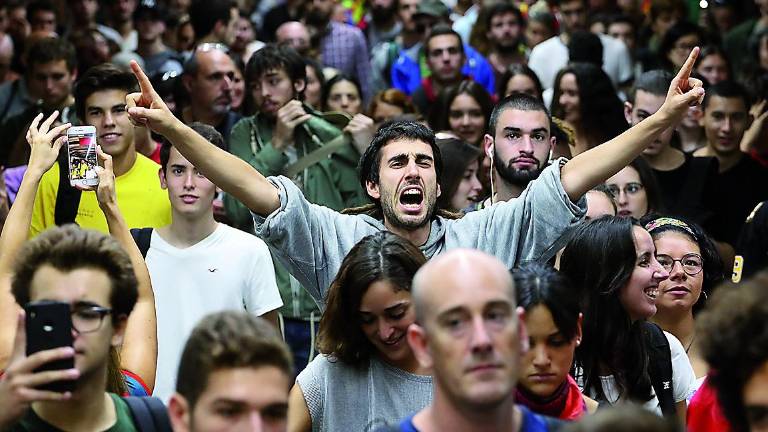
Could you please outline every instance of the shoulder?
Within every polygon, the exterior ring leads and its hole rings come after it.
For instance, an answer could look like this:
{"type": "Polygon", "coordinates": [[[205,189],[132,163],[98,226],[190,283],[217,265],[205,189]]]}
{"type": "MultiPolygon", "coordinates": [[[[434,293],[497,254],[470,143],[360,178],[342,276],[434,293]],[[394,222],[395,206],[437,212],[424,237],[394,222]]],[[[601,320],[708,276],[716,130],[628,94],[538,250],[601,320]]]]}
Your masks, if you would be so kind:
{"type": "Polygon", "coordinates": [[[259,252],[269,253],[266,243],[258,237],[222,223],[220,223],[215,232],[217,232],[223,241],[227,243],[236,244],[238,252],[242,252],[244,249],[259,252]]]}
{"type": "Polygon", "coordinates": [[[134,168],[131,173],[137,175],[141,176],[152,175],[156,180],[160,165],[151,159],[143,155],[144,154],[137,153],[134,168]]]}

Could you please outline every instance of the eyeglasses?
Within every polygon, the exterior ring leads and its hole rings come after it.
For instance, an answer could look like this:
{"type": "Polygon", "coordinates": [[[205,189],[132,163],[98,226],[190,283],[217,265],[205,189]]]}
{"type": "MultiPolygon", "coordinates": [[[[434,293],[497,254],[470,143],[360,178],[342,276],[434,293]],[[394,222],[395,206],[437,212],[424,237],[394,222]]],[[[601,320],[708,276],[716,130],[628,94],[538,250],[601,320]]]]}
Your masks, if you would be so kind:
{"type": "Polygon", "coordinates": [[[112,313],[112,309],[98,306],[84,306],[82,307],[76,307],[72,309],[71,314],[72,327],[80,334],[94,332],[99,330],[102,324],[104,317],[112,313]]]}
{"type": "Polygon", "coordinates": [[[703,260],[701,256],[692,253],[684,255],[681,259],[673,259],[670,255],[660,254],[655,257],[659,263],[666,271],[671,272],[673,270],[675,263],[679,262],[681,265],[684,272],[690,276],[695,276],[703,270],[703,260]]]}
{"type": "Polygon", "coordinates": [[[618,197],[622,191],[626,194],[630,195],[634,195],[644,189],[644,185],[640,183],[635,182],[631,182],[626,184],[623,188],[620,188],[616,185],[608,185],[607,188],[608,192],[615,197],[618,197]]]}
{"type": "Polygon", "coordinates": [[[221,51],[227,54],[229,53],[229,49],[227,45],[220,43],[203,43],[196,46],[194,50],[195,53],[200,52],[208,52],[216,50],[221,51]]]}

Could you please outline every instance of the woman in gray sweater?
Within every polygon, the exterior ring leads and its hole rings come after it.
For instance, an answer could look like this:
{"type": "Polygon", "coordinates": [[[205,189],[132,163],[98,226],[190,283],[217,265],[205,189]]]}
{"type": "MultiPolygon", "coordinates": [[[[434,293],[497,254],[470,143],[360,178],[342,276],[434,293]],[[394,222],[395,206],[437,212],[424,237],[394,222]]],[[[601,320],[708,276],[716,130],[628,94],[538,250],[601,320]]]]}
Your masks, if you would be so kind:
{"type": "Polygon", "coordinates": [[[316,358],[300,373],[290,394],[288,431],[371,431],[388,424],[396,424],[400,419],[427,406],[432,400],[432,380],[427,371],[421,369],[406,340],[407,327],[415,321],[410,289],[413,276],[427,260],[417,247],[408,241],[392,233],[384,231],[363,238],[346,256],[328,294],[326,308],[320,323],[318,338],[318,351],[323,354],[316,358]]]}

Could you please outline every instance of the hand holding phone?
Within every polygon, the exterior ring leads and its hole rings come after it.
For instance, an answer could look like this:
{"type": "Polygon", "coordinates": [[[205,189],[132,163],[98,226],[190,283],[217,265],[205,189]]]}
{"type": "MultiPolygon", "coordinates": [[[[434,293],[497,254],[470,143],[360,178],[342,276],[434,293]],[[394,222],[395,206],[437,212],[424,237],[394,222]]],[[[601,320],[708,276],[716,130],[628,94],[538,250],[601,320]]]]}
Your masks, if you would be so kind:
{"type": "Polygon", "coordinates": [[[70,184],[74,187],[83,188],[89,188],[98,185],[98,175],[97,171],[98,163],[96,147],[96,130],[94,126],[79,126],[77,127],[70,127],[67,132],[69,171],[70,184]]]}
{"type": "Polygon", "coordinates": [[[70,399],[71,393],[67,392],[56,392],[40,389],[47,384],[67,380],[71,382],[79,377],[79,372],[73,368],[62,370],[36,372],[40,367],[59,360],[68,360],[72,362],[75,354],[72,347],[66,347],[40,351],[29,356],[25,355],[27,348],[27,338],[25,321],[25,313],[19,313],[13,351],[7,367],[0,380],[0,430],[4,430],[12,425],[26,413],[33,402],[42,401],[60,401],[70,399]]]}
{"type": "MultiPolygon", "coordinates": [[[[39,352],[64,347],[72,348],[73,344],[71,315],[69,303],[49,301],[31,302],[25,306],[26,316],[26,355],[30,356],[39,352]]],[[[74,358],[70,357],[49,362],[40,366],[33,372],[74,369],[74,358]]],[[[56,381],[37,387],[41,389],[58,392],[72,391],[74,382],[70,381],[56,381]]]]}

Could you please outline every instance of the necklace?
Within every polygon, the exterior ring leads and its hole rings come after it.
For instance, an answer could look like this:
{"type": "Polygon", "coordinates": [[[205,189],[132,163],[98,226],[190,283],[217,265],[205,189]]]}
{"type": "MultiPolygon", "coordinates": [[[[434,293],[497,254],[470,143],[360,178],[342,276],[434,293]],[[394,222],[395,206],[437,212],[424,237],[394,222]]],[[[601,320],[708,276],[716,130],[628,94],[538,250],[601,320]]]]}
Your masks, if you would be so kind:
{"type": "Polygon", "coordinates": [[[688,354],[689,351],[695,340],[696,335],[694,333],[691,338],[691,339],[688,344],[686,348],[685,349],[686,354],[688,354]]]}

